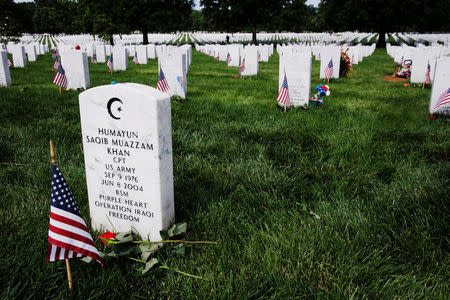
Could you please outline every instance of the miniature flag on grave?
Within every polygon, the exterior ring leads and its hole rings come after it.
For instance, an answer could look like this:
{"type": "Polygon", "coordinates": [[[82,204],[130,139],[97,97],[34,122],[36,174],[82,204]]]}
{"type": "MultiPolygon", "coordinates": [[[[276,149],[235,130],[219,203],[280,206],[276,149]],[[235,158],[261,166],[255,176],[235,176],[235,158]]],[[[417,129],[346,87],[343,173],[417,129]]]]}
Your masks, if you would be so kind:
{"type": "Polygon", "coordinates": [[[328,81],[331,77],[333,72],[333,62],[331,58],[330,61],[328,65],[326,67],[324,71],[325,76],[328,81]]]}
{"type": "Polygon", "coordinates": [[[107,66],[109,69],[111,73],[113,69],[113,60],[112,55],[111,55],[108,60],[107,62],[107,66]]]}
{"type": "Polygon", "coordinates": [[[66,88],[67,86],[67,78],[65,74],[65,72],[61,64],[59,64],[57,71],[53,80],[53,83],[63,88],[66,88]]]}
{"type": "Polygon", "coordinates": [[[55,59],[59,56],[59,52],[58,49],[55,49],[53,52],[53,53],[51,57],[55,59]]]}
{"type": "Polygon", "coordinates": [[[8,57],[7,61],[8,59],[8,66],[10,67],[14,64],[12,62],[8,57]]]}
{"type": "Polygon", "coordinates": [[[92,64],[97,64],[97,62],[95,58],[94,59],[94,55],[93,57],[92,55],[90,59],[92,64]]]}
{"type": "Polygon", "coordinates": [[[449,88],[442,93],[437,102],[433,108],[433,110],[435,110],[439,107],[445,104],[450,103],[450,88],[449,88]]]}
{"type": "Polygon", "coordinates": [[[162,68],[160,67],[159,75],[159,79],[157,85],[157,89],[162,92],[168,92],[170,88],[163,72],[162,68]]]}
{"type": "Polygon", "coordinates": [[[239,74],[242,74],[245,70],[245,57],[242,61],[241,65],[239,67],[239,74]]]}
{"type": "Polygon", "coordinates": [[[136,52],[133,59],[133,61],[137,66],[139,64],[136,52]]]}
{"type": "Polygon", "coordinates": [[[425,76],[425,80],[424,84],[430,84],[431,82],[431,78],[430,74],[431,68],[429,62],[428,62],[426,71],[425,76]]]}
{"type": "Polygon", "coordinates": [[[55,61],[53,67],[54,69],[58,69],[60,65],[60,63],[57,55],[55,58],[55,61]]]}
{"type": "Polygon", "coordinates": [[[228,53],[226,58],[226,62],[228,65],[231,61],[231,57],[230,53],[228,53]]]}
{"type": "Polygon", "coordinates": [[[94,244],[93,240],[85,223],[81,216],[79,208],[72,194],[66,181],[58,167],[52,163],[52,188],[51,199],[50,222],[48,238],[49,246],[47,254],[47,262],[56,261],[68,258],[79,257],[89,257],[95,259],[103,266],[100,256],[94,244]]]}
{"type": "Polygon", "coordinates": [[[284,78],[282,86],[280,88],[279,93],[277,99],[278,104],[279,104],[285,107],[289,107],[291,106],[290,102],[290,98],[288,84],[287,80],[286,71],[284,74],[284,78]]]}

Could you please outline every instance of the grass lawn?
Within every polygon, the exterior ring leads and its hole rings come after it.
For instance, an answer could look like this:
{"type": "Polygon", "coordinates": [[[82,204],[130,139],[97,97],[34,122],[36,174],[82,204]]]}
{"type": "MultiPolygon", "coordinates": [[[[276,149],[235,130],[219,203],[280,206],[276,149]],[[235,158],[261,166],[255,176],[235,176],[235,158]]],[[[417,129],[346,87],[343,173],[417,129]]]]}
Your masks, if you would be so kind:
{"type": "MultiPolygon", "coordinates": [[[[170,260],[169,266],[210,279],[203,281],[155,270],[143,276],[137,275],[134,262],[107,260],[103,269],[96,264],[86,264],[76,259],[71,260],[74,290],[68,293],[64,261],[45,264],[49,218],[51,173],[48,145],[49,138],[55,142],[59,165],[69,183],[85,219],[89,218],[77,90],[58,94],[58,88],[51,83],[54,76],[50,54],[42,55],[25,69],[11,68],[12,87],[0,88],[0,181],[0,298],[174,298],[227,299],[270,298],[368,298],[375,299],[446,298],[449,294],[449,165],[450,136],[449,123],[444,119],[428,120],[429,89],[403,87],[403,83],[384,83],[383,76],[392,73],[393,63],[384,50],[377,50],[355,68],[349,79],[330,82],[331,94],[319,110],[292,109],[285,114],[275,103],[278,86],[278,54],[273,55],[268,63],[261,63],[259,77],[251,79],[234,79],[238,68],[227,68],[224,62],[213,62],[212,58],[195,51],[188,77],[188,100],[181,102],[172,100],[172,124],[176,221],[188,223],[187,240],[216,240],[218,245],[196,246],[183,257],[170,260]]],[[[134,82],[157,86],[157,61],[153,60],[147,65],[134,65],[130,60],[129,71],[108,74],[106,64],[89,65],[91,86],[108,85],[111,81],[134,82]]],[[[313,61],[312,90],[318,83],[319,63],[313,61]]]]}

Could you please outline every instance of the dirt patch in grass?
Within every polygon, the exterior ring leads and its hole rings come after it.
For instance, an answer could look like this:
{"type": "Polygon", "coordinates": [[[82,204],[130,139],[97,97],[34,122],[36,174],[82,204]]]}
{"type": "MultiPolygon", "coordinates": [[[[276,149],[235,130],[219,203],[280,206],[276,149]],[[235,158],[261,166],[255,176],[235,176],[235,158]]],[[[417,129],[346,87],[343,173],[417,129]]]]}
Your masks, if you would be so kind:
{"type": "Polygon", "coordinates": [[[409,80],[405,78],[396,77],[392,77],[392,75],[385,75],[384,78],[385,81],[392,82],[404,82],[409,80]]]}

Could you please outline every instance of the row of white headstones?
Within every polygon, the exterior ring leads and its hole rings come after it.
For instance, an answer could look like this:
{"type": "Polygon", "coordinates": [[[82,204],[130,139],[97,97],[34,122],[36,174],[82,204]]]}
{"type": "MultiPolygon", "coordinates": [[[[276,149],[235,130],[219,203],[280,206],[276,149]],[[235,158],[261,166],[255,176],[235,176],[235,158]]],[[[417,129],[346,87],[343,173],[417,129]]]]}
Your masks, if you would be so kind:
{"type": "MultiPolygon", "coordinates": [[[[315,59],[321,61],[320,68],[320,77],[325,79],[325,69],[331,60],[334,68],[330,78],[339,78],[341,51],[347,52],[353,64],[358,64],[363,58],[372,54],[376,45],[368,46],[359,45],[353,46],[344,45],[340,46],[328,45],[330,46],[318,45],[311,46],[300,44],[297,45],[280,45],[276,48],[279,55],[279,88],[281,88],[285,75],[288,83],[291,105],[305,107],[309,104],[311,80],[312,55],[315,55],[315,59]]],[[[244,60],[245,70],[241,72],[241,76],[254,76],[258,74],[259,70],[259,62],[267,62],[273,53],[274,49],[273,45],[262,45],[254,46],[250,45],[244,46],[241,44],[223,45],[211,44],[212,45],[197,46],[196,50],[204,53],[218,60],[227,62],[229,67],[237,67],[241,65],[244,60]]]]}
{"type": "Polygon", "coordinates": [[[450,47],[446,47],[441,45],[427,46],[420,44],[416,47],[406,46],[408,45],[398,46],[391,46],[388,42],[387,47],[387,52],[394,60],[398,64],[410,60],[411,62],[411,73],[410,82],[416,84],[424,84],[428,67],[430,67],[430,78],[432,85],[429,108],[430,114],[439,113],[448,114],[450,111],[450,104],[435,106],[440,100],[442,95],[450,89],[450,47]]]}
{"type": "MultiPolygon", "coordinates": [[[[163,45],[141,45],[119,46],[99,45],[89,44],[80,46],[80,50],[76,50],[74,45],[56,44],[61,58],[61,63],[64,69],[68,84],[67,88],[72,89],[76,89],[81,88],[86,89],[90,87],[90,83],[88,57],[96,56],[97,62],[103,63],[107,61],[109,55],[113,55],[113,71],[124,71],[128,69],[128,56],[136,56],[138,64],[147,64],[149,59],[153,59],[158,58],[158,70],[162,70],[170,87],[168,92],[170,96],[179,96],[185,99],[187,90],[187,73],[192,60],[192,47],[189,45],[184,45],[179,47],[163,45]]],[[[24,49],[32,47],[16,44],[7,48],[12,54],[15,67],[26,67],[27,58],[24,49]]],[[[11,80],[6,51],[1,51],[2,58],[0,62],[0,85],[11,86],[11,80]]],[[[42,47],[47,50],[42,44],[38,46],[42,47]]],[[[29,58],[36,56],[28,55],[29,58]]]]}

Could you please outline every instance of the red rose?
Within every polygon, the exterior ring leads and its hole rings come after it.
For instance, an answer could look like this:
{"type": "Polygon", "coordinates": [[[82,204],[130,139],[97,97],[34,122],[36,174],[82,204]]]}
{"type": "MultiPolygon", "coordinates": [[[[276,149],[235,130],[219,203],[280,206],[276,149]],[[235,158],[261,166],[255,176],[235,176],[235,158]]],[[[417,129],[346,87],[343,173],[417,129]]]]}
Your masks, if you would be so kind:
{"type": "Polygon", "coordinates": [[[76,50],[80,50],[80,46],[78,44],[75,48],[76,50]]]}
{"type": "Polygon", "coordinates": [[[236,74],[234,77],[235,79],[239,77],[237,76],[236,74]]]}
{"type": "Polygon", "coordinates": [[[114,233],[109,232],[105,232],[104,234],[98,236],[98,238],[100,238],[102,243],[106,246],[108,246],[108,244],[106,240],[108,240],[112,239],[116,237],[116,234],[114,233]]]}

